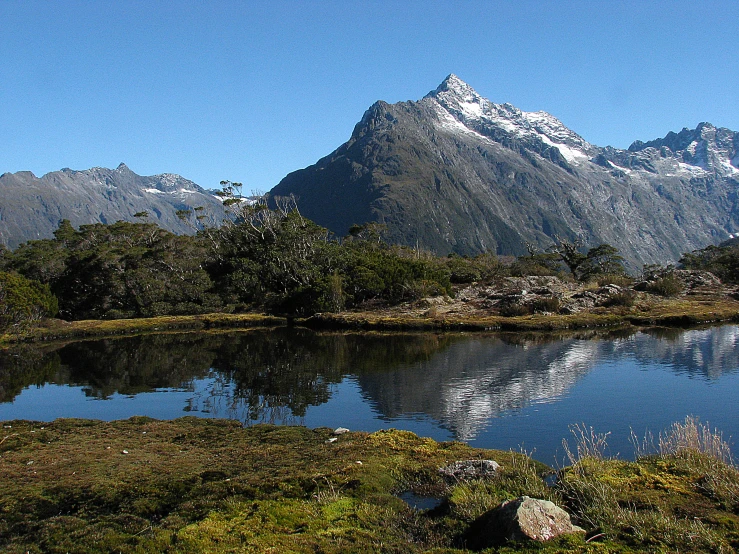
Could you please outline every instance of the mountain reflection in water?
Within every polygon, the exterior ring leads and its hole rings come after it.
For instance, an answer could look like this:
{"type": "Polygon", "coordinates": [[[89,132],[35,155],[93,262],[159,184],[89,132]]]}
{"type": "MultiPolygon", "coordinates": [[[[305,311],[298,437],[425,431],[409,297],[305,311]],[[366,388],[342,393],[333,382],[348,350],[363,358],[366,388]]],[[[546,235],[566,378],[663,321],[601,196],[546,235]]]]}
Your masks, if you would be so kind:
{"type": "MultiPolygon", "coordinates": [[[[177,417],[186,414],[236,418],[244,422],[303,423],[310,409],[330,402],[343,383],[355,383],[360,391],[359,403],[367,403],[375,419],[389,423],[411,418],[430,419],[457,439],[471,441],[495,418],[535,405],[561,401],[597,365],[629,362],[644,367],[659,366],[679,375],[712,382],[739,368],[739,326],[726,326],[707,329],[543,335],[507,334],[393,334],[315,333],[307,330],[284,328],[226,333],[167,334],[71,343],[58,348],[27,345],[0,353],[0,419],[25,418],[21,407],[14,411],[14,402],[28,387],[50,385],[80,387],[87,399],[148,398],[155,404],[159,395],[177,392],[187,396],[167,417],[177,417]]],[[[106,419],[106,402],[99,402],[99,418],[106,419]]],[[[78,417],[71,406],[64,417],[78,417]]]]}
{"type": "Polygon", "coordinates": [[[566,393],[577,380],[588,372],[598,358],[601,341],[566,339],[550,342],[527,341],[522,344],[509,344],[498,338],[479,338],[471,337],[463,342],[450,345],[426,360],[393,369],[359,374],[357,379],[362,389],[385,417],[392,418],[411,413],[423,413],[431,416],[451,431],[457,440],[468,440],[474,437],[481,426],[485,425],[488,419],[507,411],[521,408],[532,403],[552,401],[566,393]]]}

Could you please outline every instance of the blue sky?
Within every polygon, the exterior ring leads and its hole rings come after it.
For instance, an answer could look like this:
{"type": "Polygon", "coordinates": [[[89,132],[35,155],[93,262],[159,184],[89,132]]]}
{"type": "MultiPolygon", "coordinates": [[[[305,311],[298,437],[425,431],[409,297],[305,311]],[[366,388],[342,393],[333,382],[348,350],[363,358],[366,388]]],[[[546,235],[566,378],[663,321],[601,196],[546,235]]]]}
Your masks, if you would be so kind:
{"type": "Polygon", "coordinates": [[[178,173],[210,189],[223,179],[243,182],[246,190],[268,190],[289,172],[310,165],[346,141],[365,110],[376,100],[391,102],[420,99],[453,72],[494,103],[508,102],[526,111],[547,110],[591,143],[626,148],[634,139],[649,140],[705,121],[739,131],[739,63],[736,58],[739,12],[736,0],[648,2],[578,1],[269,1],[68,1],[0,0],[0,173],[29,170],[39,175],[63,168],[115,167],[122,161],[138,174],[178,173]]]}

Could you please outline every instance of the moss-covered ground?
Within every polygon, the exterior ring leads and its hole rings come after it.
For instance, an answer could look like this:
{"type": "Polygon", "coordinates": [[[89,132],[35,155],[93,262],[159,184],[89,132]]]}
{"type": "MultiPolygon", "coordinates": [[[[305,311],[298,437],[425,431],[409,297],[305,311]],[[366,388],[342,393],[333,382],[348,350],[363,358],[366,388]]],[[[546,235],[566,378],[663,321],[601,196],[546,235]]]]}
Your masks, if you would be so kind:
{"type": "Polygon", "coordinates": [[[237,422],[188,418],[171,421],[136,418],[114,422],[60,420],[50,423],[7,421],[0,430],[0,550],[7,552],[459,552],[474,544],[489,552],[732,552],[739,544],[739,477],[735,468],[708,455],[690,451],[642,458],[634,462],[583,457],[560,472],[556,486],[547,486],[543,477],[549,469],[521,454],[475,449],[460,443],[439,443],[402,431],[354,432],[333,436],[331,430],[268,426],[243,427],[237,422]],[[480,517],[501,501],[524,494],[553,500],[566,508],[588,532],[545,543],[486,544],[479,532],[480,517]],[[457,459],[495,459],[504,467],[497,477],[463,482],[444,482],[437,469],[457,459]],[[408,492],[441,499],[441,505],[431,510],[416,510],[397,496],[408,492]]]}

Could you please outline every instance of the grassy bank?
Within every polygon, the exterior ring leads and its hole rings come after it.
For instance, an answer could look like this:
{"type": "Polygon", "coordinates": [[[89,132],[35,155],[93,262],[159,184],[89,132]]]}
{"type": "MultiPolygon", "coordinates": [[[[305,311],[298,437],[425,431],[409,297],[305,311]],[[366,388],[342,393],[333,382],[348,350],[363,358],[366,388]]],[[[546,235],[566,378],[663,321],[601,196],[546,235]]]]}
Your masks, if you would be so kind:
{"type": "Polygon", "coordinates": [[[685,326],[724,322],[739,321],[739,303],[733,300],[723,299],[701,300],[678,299],[665,301],[634,309],[616,308],[611,309],[603,308],[575,314],[537,314],[513,317],[493,316],[438,315],[424,314],[419,316],[400,312],[390,314],[379,312],[351,312],[318,314],[305,320],[297,320],[298,324],[313,328],[337,329],[390,330],[459,330],[482,331],[488,330],[503,331],[541,331],[625,326],[685,326]]]}
{"type": "Polygon", "coordinates": [[[215,329],[229,329],[278,326],[287,324],[285,318],[256,314],[229,314],[215,313],[211,314],[175,316],[165,316],[150,318],[107,320],[88,320],[78,321],[46,320],[34,325],[12,330],[0,336],[0,345],[10,343],[61,340],[88,338],[99,338],[171,331],[191,331],[215,329]]]}
{"type": "Polygon", "coordinates": [[[0,432],[0,550],[11,552],[463,552],[472,543],[489,552],[632,552],[673,551],[730,552],[739,545],[739,473],[720,459],[726,452],[722,442],[689,421],[674,428],[654,453],[632,462],[600,459],[601,436],[582,430],[572,450],[572,465],[560,471],[557,484],[550,488],[542,477],[549,469],[521,454],[472,448],[460,443],[438,443],[403,431],[351,432],[336,436],[328,429],[263,426],[242,428],[237,422],[188,418],[172,421],[134,418],[116,422],[61,420],[50,423],[7,421],[0,432]],[[502,501],[522,495],[547,498],[566,508],[587,532],[546,543],[486,544],[480,529],[484,514],[502,501]],[[452,460],[495,459],[503,466],[498,476],[447,483],[437,471],[452,460]],[[437,498],[441,503],[432,510],[416,510],[397,496],[408,493],[437,498]],[[707,440],[695,442],[693,428],[707,440]]]}
{"type": "MultiPolygon", "coordinates": [[[[539,314],[511,317],[495,316],[418,314],[411,311],[382,311],[326,313],[303,319],[292,319],[289,323],[316,329],[328,329],[405,331],[412,330],[445,331],[511,331],[515,332],[567,330],[627,326],[647,327],[652,326],[684,327],[703,324],[739,321],[739,302],[725,298],[702,300],[681,298],[659,302],[636,308],[603,308],[575,314],[539,314]]],[[[93,320],[66,322],[59,320],[50,320],[0,335],[0,345],[11,343],[114,336],[182,330],[231,329],[288,325],[288,319],[260,314],[215,314],[112,320],[93,320]]]]}

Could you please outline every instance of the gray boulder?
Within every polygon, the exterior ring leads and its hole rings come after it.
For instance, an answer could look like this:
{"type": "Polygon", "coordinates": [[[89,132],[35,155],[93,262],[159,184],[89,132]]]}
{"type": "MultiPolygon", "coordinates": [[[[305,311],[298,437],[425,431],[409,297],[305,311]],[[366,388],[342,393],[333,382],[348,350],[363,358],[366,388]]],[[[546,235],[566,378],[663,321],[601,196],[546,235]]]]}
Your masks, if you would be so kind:
{"type": "Polygon", "coordinates": [[[492,534],[497,535],[497,539],[516,540],[526,539],[540,541],[547,541],[563,534],[579,532],[585,532],[582,528],[572,524],[569,514],[553,503],[549,501],[522,496],[518,498],[504,502],[490,513],[489,528],[492,534]]]}
{"type": "Polygon", "coordinates": [[[501,466],[493,460],[463,460],[457,461],[439,469],[439,473],[448,481],[461,481],[465,480],[495,477],[501,466]]]}

